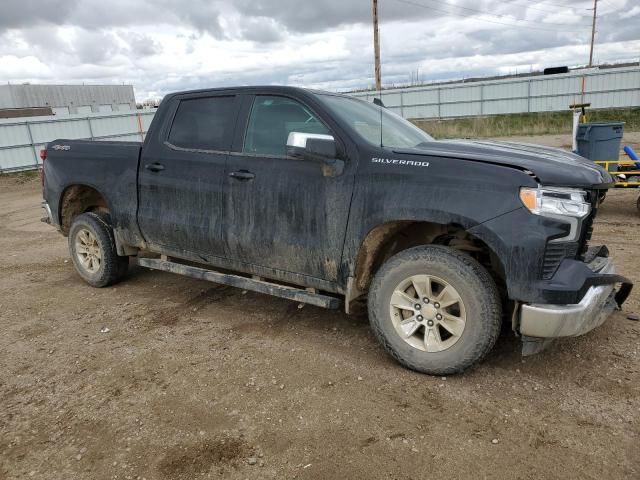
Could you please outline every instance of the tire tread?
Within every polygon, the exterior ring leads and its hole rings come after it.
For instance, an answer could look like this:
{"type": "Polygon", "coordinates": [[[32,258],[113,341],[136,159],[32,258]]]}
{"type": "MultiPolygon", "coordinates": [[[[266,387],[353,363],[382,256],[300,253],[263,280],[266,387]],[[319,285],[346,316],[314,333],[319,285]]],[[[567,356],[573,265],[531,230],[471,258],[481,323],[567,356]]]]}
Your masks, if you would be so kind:
{"type": "Polygon", "coordinates": [[[488,271],[478,262],[467,254],[448,247],[431,245],[410,248],[397,254],[387,261],[375,275],[369,293],[369,314],[372,330],[385,349],[394,359],[407,368],[424,373],[439,375],[444,375],[460,373],[485,358],[493,347],[501,331],[502,315],[502,306],[497,286],[488,271]],[[376,300],[381,294],[385,277],[395,269],[407,262],[422,262],[426,261],[440,261],[445,267],[454,269],[468,276],[473,288],[484,292],[484,301],[480,302],[482,310],[479,314],[484,322],[484,326],[481,330],[481,336],[475,344],[475,348],[470,349],[453,364],[447,367],[433,367],[421,362],[419,363],[410,361],[401,355],[391,344],[386,337],[381,327],[381,322],[384,318],[380,318],[375,307],[376,300]],[[462,266],[465,271],[460,271],[462,266]]]}
{"type": "Polygon", "coordinates": [[[113,285],[122,279],[126,273],[128,268],[129,258],[119,256],[117,252],[114,234],[112,229],[109,214],[101,212],[86,212],[76,217],[71,226],[69,237],[69,246],[73,262],[80,275],[86,282],[95,287],[99,288],[113,285]],[[98,238],[100,244],[105,246],[102,260],[104,267],[102,274],[99,278],[93,279],[85,276],[77,265],[75,257],[73,244],[75,236],[74,233],[75,229],[80,223],[84,223],[93,229],[98,238]]]}

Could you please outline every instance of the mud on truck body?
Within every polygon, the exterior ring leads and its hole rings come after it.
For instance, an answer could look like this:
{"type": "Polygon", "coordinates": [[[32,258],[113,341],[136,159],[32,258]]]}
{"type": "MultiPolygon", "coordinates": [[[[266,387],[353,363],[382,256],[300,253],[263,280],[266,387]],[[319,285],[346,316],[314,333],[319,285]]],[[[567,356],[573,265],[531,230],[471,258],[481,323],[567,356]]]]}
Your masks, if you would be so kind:
{"type": "Polygon", "coordinates": [[[524,355],[540,351],[551,339],[584,334],[604,322],[614,308],[622,304],[632,287],[629,281],[616,273],[606,247],[589,245],[592,227],[599,203],[613,183],[609,173],[586,159],[561,150],[530,145],[472,141],[436,141],[409,122],[376,105],[347,96],[287,87],[247,87],[180,92],[164,98],[143,143],[57,140],[47,145],[43,170],[44,219],[69,238],[70,255],[81,278],[97,288],[112,285],[124,276],[130,263],[209,280],[329,308],[344,307],[348,314],[365,305],[375,334],[393,358],[409,368],[436,375],[459,372],[481,360],[493,347],[504,321],[522,338],[524,355]]]}

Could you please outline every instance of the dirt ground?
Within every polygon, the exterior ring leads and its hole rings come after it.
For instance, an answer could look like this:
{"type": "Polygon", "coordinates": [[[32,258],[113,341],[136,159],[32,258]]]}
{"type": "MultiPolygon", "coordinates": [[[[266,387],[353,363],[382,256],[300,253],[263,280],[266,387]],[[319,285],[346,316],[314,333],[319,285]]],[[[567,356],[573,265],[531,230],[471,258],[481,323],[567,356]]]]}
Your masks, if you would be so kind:
{"type": "MultiPolygon", "coordinates": [[[[634,291],[623,312],[617,312],[600,328],[583,337],[559,341],[544,353],[522,360],[518,341],[505,331],[485,363],[462,375],[444,378],[416,374],[395,364],[375,341],[365,319],[308,306],[300,309],[292,302],[168,274],[134,267],[125,281],[113,288],[93,289],[81,281],[68,259],[66,239],[39,221],[39,181],[0,177],[0,479],[187,479],[206,478],[393,479],[458,478],[536,479],[545,478],[640,479],[640,322],[627,319],[629,312],[640,312],[640,287],[634,291]]],[[[640,284],[640,216],[635,206],[638,190],[612,190],[598,217],[593,241],[608,244],[622,272],[640,284]]]]}

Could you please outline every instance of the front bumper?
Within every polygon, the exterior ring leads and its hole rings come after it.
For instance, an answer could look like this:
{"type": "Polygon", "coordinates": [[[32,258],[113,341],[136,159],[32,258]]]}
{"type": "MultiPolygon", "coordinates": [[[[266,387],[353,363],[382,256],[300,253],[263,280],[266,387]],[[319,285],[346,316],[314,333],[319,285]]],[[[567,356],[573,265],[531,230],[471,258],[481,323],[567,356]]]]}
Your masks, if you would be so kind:
{"type": "Polygon", "coordinates": [[[576,336],[584,334],[601,325],[618,305],[620,307],[630,292],[632,285],[627,279],[615,274],[615,267],[611,259],[604,257],[597,257],[587,265],[594,273],[592,285],[588,289],[579,303],[562,305],[548,304],[529,304],[521,306],[519,329],[520,335],[542,339],[576,336]],[[617,283],[622,285],[616,290],[617,283]]]}

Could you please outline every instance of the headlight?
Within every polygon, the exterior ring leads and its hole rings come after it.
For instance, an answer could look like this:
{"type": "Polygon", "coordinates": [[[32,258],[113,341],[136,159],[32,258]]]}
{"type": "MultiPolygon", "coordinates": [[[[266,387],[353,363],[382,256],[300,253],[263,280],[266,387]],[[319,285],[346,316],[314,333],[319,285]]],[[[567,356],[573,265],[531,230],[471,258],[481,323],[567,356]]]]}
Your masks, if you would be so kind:
{"type": "Polygon", "coordinates": [[[534,214],[543,216],[554,217],[571,217],[581,219],[587,216],[590,212],[591,206],[586,200],[586,194],[585,190],[566,188],[541,187],[539,188],[520,188],[520,198],[525,207],[534,214]]]}

